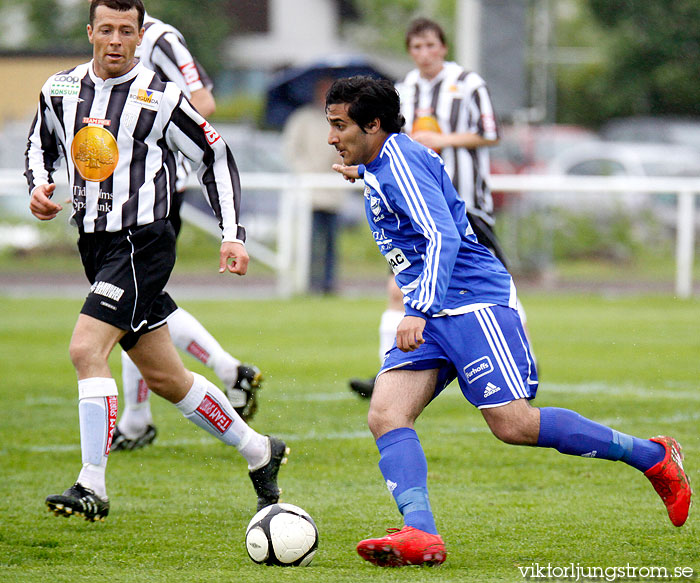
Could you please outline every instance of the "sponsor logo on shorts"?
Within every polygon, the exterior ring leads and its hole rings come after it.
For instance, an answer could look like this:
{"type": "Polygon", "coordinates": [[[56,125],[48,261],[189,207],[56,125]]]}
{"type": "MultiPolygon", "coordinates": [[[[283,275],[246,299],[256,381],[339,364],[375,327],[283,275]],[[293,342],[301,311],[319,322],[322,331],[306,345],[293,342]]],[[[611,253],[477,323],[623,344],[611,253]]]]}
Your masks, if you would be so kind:
{"type": "Polygon", "coordinates": [[[467,365],[463,369],[468,383],[470,384],[476,380],[492,372],[494,369],[490,359],[488,356],[484,356],[467,365]]]}
{"type": "Polygon", "coordinates": [[[197,409],[197,411],[219,431],[224,434],[233,421],[232,419],[208,393],[207,393],[197,409]]]}
{"type": "Polygon", "coordinates": [[[486,398],[500,391],[502,387],[499,387],[490,382],[488,382],[485,388],[483,396],[486,398]]]}
{"type": "Polygon", "coordinates": [[[386,480],[386,484],[389,491],[391,494],[396,489],[397,485],[398,484],[390,480],[386,480]]]}
{"type": "Polygon", "coordinates": [[[210,355],[208,352],[194,341],[193,341],[187,346],[187,351],[195,357],[202,362],[206,364],[208,362],[210,355]]]}
{"type": "Polygon", "coordinates": [[[593,451],[587,453],[581,454],[581,457],[595,458],[597,455],[597,450],[593,450],[593,451]]]}
{"type": "Polygon", "coordinates": [[[124,292],[124,290],[110,283],[101,281],[97,281],[92,284],[90,291],[92,293],[104,296],[117,302],[119,302],[124,292]]]}

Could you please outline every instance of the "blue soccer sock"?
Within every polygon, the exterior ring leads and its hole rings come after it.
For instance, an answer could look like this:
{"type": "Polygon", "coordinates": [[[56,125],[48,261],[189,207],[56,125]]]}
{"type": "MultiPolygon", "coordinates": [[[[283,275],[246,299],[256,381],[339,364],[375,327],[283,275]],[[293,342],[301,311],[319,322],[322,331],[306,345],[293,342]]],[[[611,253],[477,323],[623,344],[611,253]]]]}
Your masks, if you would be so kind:
{"type": "Polygon", "coordinates": [[[379,438],[376,443],[381,456],[379,466],[388,488],[392,494],[400,511],[404,518],[404,524],[435,535],[437,531],[429,500],[427,486],[427,462],[421,445],[415,430],[405,427],[390,431],[379,438]]]}
{"type": "Polygon", "coordinates": [[[564,454],[606,459],[615,461],[620,460],[641,471],[646,471],[665,457],[665,449],[661,444],[645,439],[640,439],[614,430],[585,418],[572,410],[550,407],[540,408],[540,428],[537,446],[553,448],[564,454]]]}

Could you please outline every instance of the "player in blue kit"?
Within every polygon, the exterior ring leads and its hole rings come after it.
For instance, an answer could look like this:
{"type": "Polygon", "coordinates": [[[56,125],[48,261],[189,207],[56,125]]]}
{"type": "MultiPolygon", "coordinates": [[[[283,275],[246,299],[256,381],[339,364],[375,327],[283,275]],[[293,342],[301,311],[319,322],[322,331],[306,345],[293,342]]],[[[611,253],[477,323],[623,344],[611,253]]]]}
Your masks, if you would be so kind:
{"type": "Polygon", "coordinates": [[[394,272],[395,279],[404,296],[405,315],[397,329],[396,341],[381,367],[370,404],[368,422],[380,453],[379,469],[405,521],[402,529],[390,529],[388,536],[360,541],[356,549],[363,558],[379,566],[443,563],[446,553],[431,510],[427,486],[427,462],[413,424],[428,403],[457,377],[462,393],[481,412],[493,434],[508,444],[553,448],[565,454],[622,461],[645,473],[666,505],[672,523],[680,527],[687,518],[692,490],[683,468],[681,447],[674,438],[662,436],[644,440],[615,431],[566,409],[530,406],[538,387],[536,368],[516,308],[517,295],[510,274],[487,249],[478,243],[465,212],[465,206],[447,176],[441,157],[400,132],[404,122],[397,93],[391,83],[364,77],[336,80],[326,96],[326,112],[330,127],[328,142],[340,153],[344,164],[332,167],[349,180],[363,179],[366,216],[376,242],[394,272]]]}

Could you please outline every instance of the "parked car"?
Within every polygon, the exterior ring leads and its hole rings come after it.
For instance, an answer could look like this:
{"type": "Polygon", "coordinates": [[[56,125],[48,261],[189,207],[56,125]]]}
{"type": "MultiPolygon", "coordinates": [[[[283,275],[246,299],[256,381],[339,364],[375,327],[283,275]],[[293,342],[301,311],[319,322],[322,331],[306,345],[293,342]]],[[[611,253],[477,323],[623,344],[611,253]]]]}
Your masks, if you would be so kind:
{"type": "Polygon", "coordinates": [[[613,141],[624,141],[666,143],[682,145],[694,148],[700,152],[700,118],[669,116],[658,116],[650,117],[638,116],[640,117],[619,118],[610,120],[601,127],[600,134],[603,139],[613,141]]]}
{"type": "MultiPolygon", "coordinates": [[[[563,150],[550,161],[545,170],[546,174],[581,176],[613,176],[700,177],[700,152],[684,146],[659,143],[613,142],[595,140],[581,143],[563,150]]],[[[634,192],[624,193],[600,192],[576,195],[573,199],[569,193],[538,193],[532,196],[540,201],[545,200],[549,203],[560,203],[579,208],[608,208],[613,205],[636,209],[652,206],[657,209],[676,204],[674,193],[663,195],[646,195],[634,192]]]]}
{"type": "Polygon", "coordinates": [[[616,176],[622,175],[633,176],[700,176],[700,154],[691,148],[669,144],[628,142],[608,142],[600,140],[594,140],[581,143],[565,149],[551,159],[546,169],[547,173],[577,175],[616,176]]]}
{"type": "MultiPolygon", "coordinates": [[[[520,174],[524,173],[535,174],[542,173],[555,154],[565,148],[587,140],[596,139],[596,134],[592,131],[579,126],[554,124],[540,125],[517,124],[501,126],[501,138],[498,145],[490,148],[491,174],[520,174]]],[[[496,210],[503,208],[515,200],[514,195],[493,191],[494,206],[496,210]]]]}
{"type": "Polygon", "coordinates": [[[503,125],[500,143],[491,149],[492,172],[497,173],[507,173],[500,169],[507,169],[509,173],[525,173],[536,174],[542,172],[550,161],[557,153],[570,146],[597,138],[595,132],[579,126],[554,124],[538,125],[516,124],[516,125],[503,125]]]}

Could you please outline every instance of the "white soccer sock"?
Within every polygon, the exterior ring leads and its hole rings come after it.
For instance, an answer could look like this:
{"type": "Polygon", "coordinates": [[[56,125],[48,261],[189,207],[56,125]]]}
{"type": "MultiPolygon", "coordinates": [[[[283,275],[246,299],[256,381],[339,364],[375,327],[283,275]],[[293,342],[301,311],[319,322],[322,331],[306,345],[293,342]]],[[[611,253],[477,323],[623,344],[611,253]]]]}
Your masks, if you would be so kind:
{"type": "Polygon", "coordinates": [[[236,412],[221,390],[204,377],[196,373],[192,373],[194,377],[193,385],[183,400],[175,404],[185,417],[204,429],[216,438],[229,445],[235,446],[248,463],[250,468],[255,468],[262,464],[267,457],[269,462],[269,440],[266,436],[259,434],[247,425],[236,412]]]}
{"type": "Polygon", "coordinates": [[[405,314],[402,310],[386,309],[383,313],[381,317],[379,329],[379,355],[380,363],[383,363],[386,352],[390,350],[396,338],[397,329],[405,314]]]}
{"type": "Polygon", "coordinates": [[[119,430],[127,439],[134,439],[143,434],[148,426],[153,422],[149,398],[151,393],[142,377],[141,373],[126,352],[122,350],[123,411],[118,423],[119,430]]]}
{"type": "Polygon", "coordinates": [[[203,327],[201,323],[184,309],[179,308],[174,312],[167,319],[170,334],[174,344],[183,351],[189,353],[212,369],[222,382],[225,387],[231,387],[237,381],[239,361],[223,349],[217,340],[203,327]]]}
{"type": "Polygon", "coordinates": [[[82,461],[83,465],[77,480],[82,485],[92,490],[101,497],[106,499],[105,471],[114,428],[116,424],[117,412],[117,385],[113,378],[89,378],[78,381],[79,397],[79,414],[82,461]]]}

